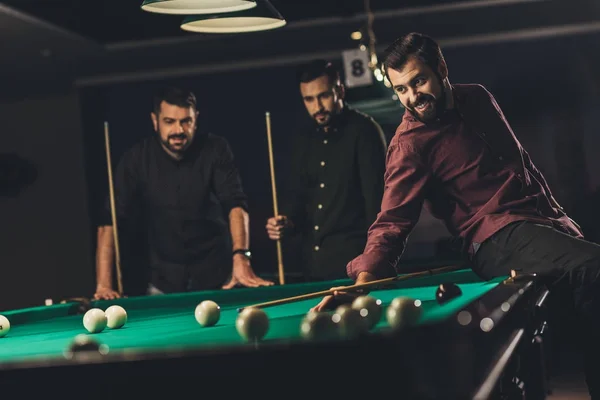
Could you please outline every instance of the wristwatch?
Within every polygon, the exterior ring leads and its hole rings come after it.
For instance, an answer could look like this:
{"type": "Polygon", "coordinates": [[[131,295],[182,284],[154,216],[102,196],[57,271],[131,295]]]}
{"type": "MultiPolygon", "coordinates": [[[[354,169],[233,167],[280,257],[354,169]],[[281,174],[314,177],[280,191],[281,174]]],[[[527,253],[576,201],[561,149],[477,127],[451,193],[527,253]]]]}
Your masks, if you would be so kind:
{"type": "Polygon", "coordinates": [[[248,249],[237,249],[233,251],[232,256],[235,256],[236,254],[240,254],[244,255],[247,259],[251,260],[252,258],[251,251],[248,249]]]}

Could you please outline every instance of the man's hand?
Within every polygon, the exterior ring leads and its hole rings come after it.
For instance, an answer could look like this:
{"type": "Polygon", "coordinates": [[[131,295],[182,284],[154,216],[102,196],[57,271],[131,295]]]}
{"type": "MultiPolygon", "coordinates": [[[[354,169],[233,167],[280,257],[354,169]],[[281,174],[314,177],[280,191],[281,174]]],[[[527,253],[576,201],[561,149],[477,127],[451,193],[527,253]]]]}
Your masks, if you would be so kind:
{"type": "Polygon", "coordinates": [[[279,240],[283,239],[286,233],[293,227],[293,223],[287,217],[283,215],[278,216],[269,218],[266,225],[266,228],[269,238],[273,240],[279,240]]]}
{"type": "Polygon", "coordinates": [[[248,258],[240,254],[235,254],[233,261],[233,271],[231,280],[222,287],[224,289],[230,289],[239,284],[248,287],[270,286],[274,283],[256,276],[251,266],[248,258]]]}
{"type": "Polygon", "coordinates": [[[94,300],[110,300],[115,299],[120,297],[119,293],[113,290],[112,288],[103,286],[97,286],[96,291],[93,297],[94,300]]]}
{"type": "MultiPolygon", "coordinates": [[[[364,294],[364,290],[357,290],[347,291],[346,285],[341,287],[336,287],[329,289],[334,291],[333,295],[325,296],[317,305],[310,309],[311,312],[318,312],[331,310],[342,304],[352,303],[354,299],[364,294]]],[[[376,280],[375,276],[367,272],[361,272],[356,280],[355,285],[365,283],[376,280]]]]}
{"type": "Polygon", "coordinates": [[[362,294],[355,291],[346,291],[347,286],[344,286],[331,288],[330,290],[334,290],[334,294],[326,296],[315,306],[310,309],[310,312],[318,312],[332,310],[343,304],[349,304],[353,302],[355,298],[362,294]]]}

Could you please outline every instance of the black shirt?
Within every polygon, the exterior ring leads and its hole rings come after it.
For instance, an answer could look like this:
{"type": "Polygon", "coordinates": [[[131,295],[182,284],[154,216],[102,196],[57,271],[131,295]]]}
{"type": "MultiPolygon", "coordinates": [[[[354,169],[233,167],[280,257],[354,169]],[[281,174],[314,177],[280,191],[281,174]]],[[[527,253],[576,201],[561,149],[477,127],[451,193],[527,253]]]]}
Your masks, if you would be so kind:
{"type": "MultiPolygon", "coordinates": [[[[166,291],[182,290],[183,279],[191,280],[189,268],[205,268],[204,279],[210,279],[211,270],[219,270],[219,281],[223,280],[232,269],[231,242],[228,221],[229,210],[237,206],[247,210],[247,198],[243,190],[232,152],[226,139],[215,134],[198,132],[182,159],[177,161],[163,149],[155,134],[139,142],[124,154],[117,167],[114,176],[115,206],[118,226],[129,226],[136,215],[145,226],[151,268],[155,269],[153,280],[166,291]],[[216,253],[225,255],[225,264],[212,260],[209,266],[202,260],[216,253]]],[[[111,225],[110,210],[108,206],[104,224],[111,225]]],[[[212,286],[222,284],[216,281],[212,286]]]]}
{"type": "Polygon", "coordinates": [[[282,206],[282,214],[288,216],[295,224],[297,233],[302,234],[302,264],[308,277],[312,279],[329,279],[346,278],[346,264],[364,250],[368,229],[375,220],[380,209],[384,184],[385,162],[387,147],[385,137],[381,128],[372,118],[345,105],[344,111],[334,119],[332,129],[327,132],[318,127],[311,131],[297,136],[292,159],[292,175],[288,183],[287,199],[282,206]]]}

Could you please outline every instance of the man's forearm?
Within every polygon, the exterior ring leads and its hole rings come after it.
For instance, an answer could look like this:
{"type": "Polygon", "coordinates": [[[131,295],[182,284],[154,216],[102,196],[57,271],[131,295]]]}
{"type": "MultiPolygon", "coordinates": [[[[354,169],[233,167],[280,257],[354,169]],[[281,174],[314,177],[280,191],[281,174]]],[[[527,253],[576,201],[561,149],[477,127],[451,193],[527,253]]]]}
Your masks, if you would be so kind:
{"type": "Polygon", "coordinates": [[[249,249],[249,215],[243,208],[237,207],[231,210],[229,214],[230,226],[232,240],[233,246],[233,250],[240,249],[249,249]]]}
{"type": "Polygon", "coordinates": [[[112,288],[112,272],[115,252],[114,247],[113,226],[103,226],[98,228],[97,237],[96,269],[96,279],[97,287],[112,288]]]}

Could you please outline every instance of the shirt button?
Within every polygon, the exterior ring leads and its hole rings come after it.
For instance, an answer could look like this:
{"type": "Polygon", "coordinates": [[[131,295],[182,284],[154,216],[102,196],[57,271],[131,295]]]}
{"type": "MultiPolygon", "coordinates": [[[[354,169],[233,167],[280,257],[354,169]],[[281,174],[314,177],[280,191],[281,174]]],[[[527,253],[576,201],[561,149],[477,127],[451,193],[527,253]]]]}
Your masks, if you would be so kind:
{"type": "Polygon", "coordinates": [[[315,230],[319,230],[319,226],[318,225],[314,227],[315,230]]]}
{"type": "Polygon", "coordinates": [[[314,249],[315,251],[319,251],[319,246],[315,246],[314,249]]]}
{"type": "Polygon", "coordinates": [[[325,162],[323,161],[321,161],[320,165],[323,166],[325,166],[325,162]]]}
{"type": "Polygon", "coordinates": [[[502,158],[504,157],[500,156],[497,158],[501,161],[504,159],[502,158]]]}
{"type": "Polygon", "coordinates": [[[328,140],[326,139],[322,142],[325,144],[329,143],[328,142],[328,140]]]}
{"type": "Polygon", "coordinates": [[[322,209],[323,205],[322,207],[322,204],[319,204],[318,207],[318,209],[322,209]]]}
{"type": "Polygon", "coordinates": [[[320,185],[321,188],[324,188],[325,186],[324,182],[323,184],[322,182],[320,185]]]}

